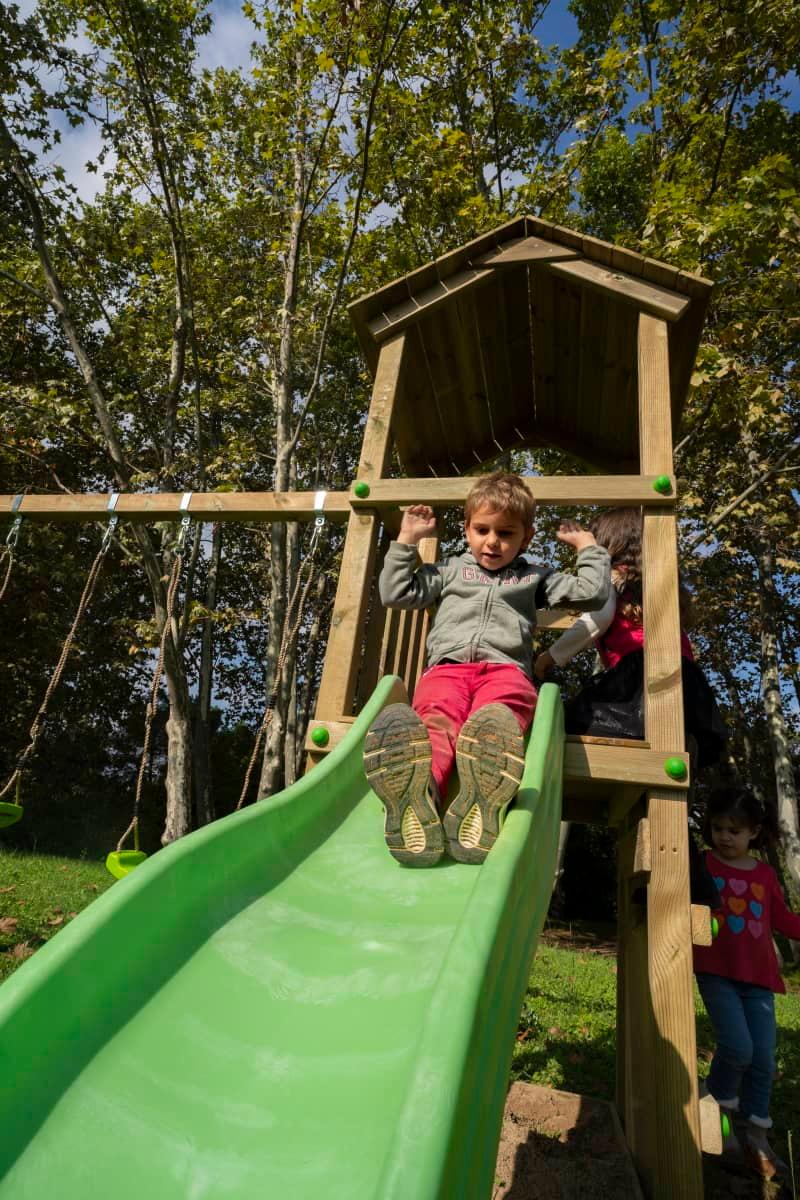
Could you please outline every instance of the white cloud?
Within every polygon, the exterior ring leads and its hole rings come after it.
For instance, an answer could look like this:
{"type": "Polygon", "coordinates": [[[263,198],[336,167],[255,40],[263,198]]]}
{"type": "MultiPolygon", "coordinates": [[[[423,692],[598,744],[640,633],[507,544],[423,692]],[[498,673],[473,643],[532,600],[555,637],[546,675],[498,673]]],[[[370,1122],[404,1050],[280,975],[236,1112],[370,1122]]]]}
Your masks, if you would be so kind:
{"type": "Polygon", "coordinates": [[[248,66],[250,58],[250,45],[255,39],[256,31],[250,21],[245,17],[237,0],[216,0],[211,5],[211,11],[214,21],[212,31],[198,42],[198,61],[201,68],[213,70],[219,67],[230,69],[248,66]]]}

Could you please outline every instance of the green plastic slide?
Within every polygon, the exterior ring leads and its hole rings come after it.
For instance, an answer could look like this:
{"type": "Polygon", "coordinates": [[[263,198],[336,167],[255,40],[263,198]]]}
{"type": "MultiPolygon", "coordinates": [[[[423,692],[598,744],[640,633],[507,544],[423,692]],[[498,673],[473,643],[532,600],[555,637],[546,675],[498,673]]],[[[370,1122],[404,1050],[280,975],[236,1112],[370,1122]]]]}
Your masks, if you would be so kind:
{"type": "Polygon", "coordinates": [[[563,720],[556,686],[542,687],[519,798],[491,854],[480,868],[445,861],[430,870],[408,870],[388,855],[382,836],[382,806],[366,784],[360,761],[364,735],[396,681],[384,678],[345,740],[314,771],[285,792],[204,828],[152,857],[75,919],[0,988],[0,1200],[251,1200],[415,1200],[489,1197],[516,1022],[551,889],[561,807],[563,720]]]}

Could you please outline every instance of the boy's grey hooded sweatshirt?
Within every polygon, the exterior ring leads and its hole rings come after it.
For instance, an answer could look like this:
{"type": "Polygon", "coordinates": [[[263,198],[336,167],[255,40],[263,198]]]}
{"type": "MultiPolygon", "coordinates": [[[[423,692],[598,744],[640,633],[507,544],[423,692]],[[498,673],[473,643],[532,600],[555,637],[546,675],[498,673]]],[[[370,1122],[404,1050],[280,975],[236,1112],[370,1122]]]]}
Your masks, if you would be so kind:
{"type": "Polygon", "coordinates": [[[421,564],[415,545],[391,542],[379,579],[380,598],[385,608],[422,609],[438,602],[438,609],[427,640],[427,665],[432,667],[443,660],[458,662],[493,662],[517,664],[530,678],[532,674],[532,638],[537,608],[575,607],[589,612],[603,607],[611,586],[608,550],[596,545],[585,548],[578,554],[574,575],[531,562],[520,556],[499,571],[487,571],[479,566],[470,551],[435,564],[421,564]]]}

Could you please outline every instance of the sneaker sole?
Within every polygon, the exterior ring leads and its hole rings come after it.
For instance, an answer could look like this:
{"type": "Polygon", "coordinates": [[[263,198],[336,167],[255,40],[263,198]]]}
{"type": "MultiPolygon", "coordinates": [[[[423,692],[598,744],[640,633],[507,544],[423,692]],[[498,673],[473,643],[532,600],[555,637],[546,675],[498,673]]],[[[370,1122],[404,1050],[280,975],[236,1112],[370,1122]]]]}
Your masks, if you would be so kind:
{"type": "Polygon", "coordinates": [[[456,759],[460,788],[459,793],[447,811],[443,821],[448,853],[457,861],[473,864],[482,863],[498,837],[507,807],[518,791],[524,768],[524,741],[517,722],[510,710],[501,704],[490,704],[472,714],[461,729],[456,746],[456,759]]]}
{"type": "Polygon", "coordinates": [[[363,760],[368,783],[385,806],[385,841],[393,857],[404,865],[415,867],[429,867],[439,861],[444,853],[444,833],[439,815],[429,795],[432,753],[428,733],[423,723],[414,711],[404,704],[395,704],[383,709],[366,735],[363,760]]]}

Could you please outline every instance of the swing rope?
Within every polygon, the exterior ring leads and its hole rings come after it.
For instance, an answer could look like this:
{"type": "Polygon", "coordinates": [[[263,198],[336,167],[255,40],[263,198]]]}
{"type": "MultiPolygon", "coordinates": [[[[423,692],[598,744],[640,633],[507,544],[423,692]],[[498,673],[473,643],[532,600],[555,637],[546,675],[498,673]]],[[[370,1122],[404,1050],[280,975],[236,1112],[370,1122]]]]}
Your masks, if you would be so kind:
{"type": "Polygon", "coordinates": [[[14,553],[17,545],[22,518],[18,511],[24,496],[19,494],[14,497],[11,509],[11,513],[16,515],[6,538],[5,545],[0,556],[0,564],[7,560],[5,573],[0,590],[0,603],[3,600],[11,574],[14,561],[14,553]]]}
{"type": "Polygon", "coordinates": [[[320,534],[325,522],[322,512],[326,492],[315,493],[315,518],[314,527],[306,555],[289,602],[284,620],[281,641],[272,686],[247,768],[241,792],[235,811],[239,811],[244,803],[260,747],[272,721],[277,695],[281,685],[286,657],[297,636],[314,573],[314,560],[320,534]],[[305,582],[303,577],[307,567],[305,582]],[[294,618],[294,622],[290,629],[290,623],[294,618]]]}
{"type": "MultiPolygon", "coordinates": [[[[101,545],[89,571],[72,625],[63,644],[61,652],[42,701],[29,731],[29,743],[18,759],[16,768],[0,792],[0,800],[14,787],[16,788],[16,803],[20,805],[20,790],[22,777],[29,759],[34,752],[41,732],[41,728],[52,698],[59,684],[70,653],[76,632],[91,601],[101,569],[119,519],[116,515],[112,515],[106,528],[101,545]]],[[[113,512],[119,494],[113,493],[109,501],[108,510],[113,512]]]]}
{"type": "MultiPolygon", "coordinates": [[[[145,775],[149,764],[152,724],[156,711],[166,653],[167,638],[171,635],[176,597],[183,564],[184,548],[191,518],[186,514],[182,519],[166,593],[166,614],[159,644],[158,658],[151,685],[149,700],[145,712],[145,724],[142,755],[137,778],[132,820],[117,844],[116,852],[120,853],[127,838],[133,833],[135,851],[139,852],[139,813],[145,775]]],[[[192,493],[184,493],[181,503],[181,510],[187,510],[192,493]]]]}

